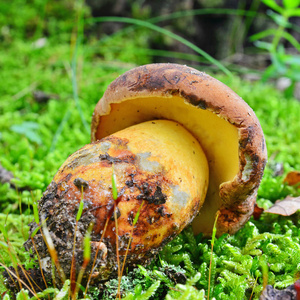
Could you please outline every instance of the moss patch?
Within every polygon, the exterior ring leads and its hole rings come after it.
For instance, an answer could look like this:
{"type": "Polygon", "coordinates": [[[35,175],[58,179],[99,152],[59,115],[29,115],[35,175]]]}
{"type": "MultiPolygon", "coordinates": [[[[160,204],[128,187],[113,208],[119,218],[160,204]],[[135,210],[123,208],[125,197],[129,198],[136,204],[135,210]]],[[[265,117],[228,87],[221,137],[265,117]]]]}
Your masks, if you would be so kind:
{"type": "MultiPolygon", "coordinates": [[[[90,141],[89,125],[94,107],[108,84],[120,74],[134,66],[151,62],[151,58],[137,50],[147,46],[147,32],[138,28],[132,33],[99,40],[91,34],[87,36],[81,35],[77,25],[78,15],[89,16],[88,8],[75,6],[67,0],[55,4],[44,1],[5,1],[0,3],[0,10],[6,12],[0,16],[0,63],[1,67],[0,104],[0,161],[2,166],[14,174],[13,184],[17,189],[6,183],[0,185],[0,240],[10,243],[15,250],[15,255],[5,249],[5,244],[0,244],[1,250],[0,261],[8,266],[12,265],[13,257],[17,254],[26,267],[32,267],[32,261],[22,248],[22,244],[28,237],[28,224],[33,220],[32,203],[41,198],[42,194],[58,169],[68,156],[90,141]],[[41,103],[35,91],[41,91],[49,98],[41,103]]],[[[264,281],[278,288],[283,288],[295,282],[300,273],[299,216],[283,217],[263,214],[259,220],[252,220],[234,236],[224,235],[216,240],[212,258],[211,295],[223,299],[249,299],[253,291],[253,299],[258,299],[263,287],[264,281]]],[[[245,82],[235,75],[232,80],[219,75],[219,79],[236,91],[255,110],[265,133],[269,156],[269,162],[258,195],[258,203],[265,208],[288,195],[300,196],[299,189],[290,187],[283,183],[284,177],[289,170],[300,170],[300,104],[294,98],[287,99],[271,85],[245,82]]],[[[126,273],[121,285],[123,293],[129,299],[188,299],[181,297],[189,295],[190,299],[201,299],[208,290],[208,270],[211,256],[210,241],[200,236],[194,237],[189,227],[167,246],[153,263],[146,268],[142,267],[126,273]]],[[[117,282],[112,280],[100,286],[90,288],[89,293],[93,299],[110,299],[117,287],[117,282]]],[[[92,30],[92,24],[85,28],[87,32],[92,30]]],[[[0,293],[5,290],[0,283],[0,293]]]]}

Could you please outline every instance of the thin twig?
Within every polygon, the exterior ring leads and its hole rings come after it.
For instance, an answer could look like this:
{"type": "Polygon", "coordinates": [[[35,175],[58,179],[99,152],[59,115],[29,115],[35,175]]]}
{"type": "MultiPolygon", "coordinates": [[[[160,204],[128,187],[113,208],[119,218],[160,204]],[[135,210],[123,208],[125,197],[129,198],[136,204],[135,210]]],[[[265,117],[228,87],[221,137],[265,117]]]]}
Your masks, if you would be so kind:
{"type": "Polygon", "coordinates": [[[45,284],[46,288],[48,288],[47,282],[44,276],[44,274],[41,263],[40,256],[38,252],[33,238],[31,236],[31,240],[33,245],[38,258],[39,265],[41,272],[42,277],[45,284]]]}
{"type": "Polygon", "coordinates": [[[15,274],[10,269],[0,262],[0,265],[5,268],[7,272],[11,274],[12,276],[16,278],[18,282],[20,281],[28,290],[29,291],[38,298],[37,294],[33,292],[27,284],[15,274]]]}
{"type": "MultiPolygon", "coordinates": [[[[115,204],[114,213],[115,224],[116,234],[116,252],[118,268],[118,282],[122,281],[121,280],[122,275],[121,274],[120,258],[119,253],[119,248],[118,237],[119,239],[118,233],[118,229],[117,212],[117,207],[115,204]]],[[[118,287],[117,296],[120,300],[121,299],[120,290],[120,284],[118,284],[118,287]]]]}

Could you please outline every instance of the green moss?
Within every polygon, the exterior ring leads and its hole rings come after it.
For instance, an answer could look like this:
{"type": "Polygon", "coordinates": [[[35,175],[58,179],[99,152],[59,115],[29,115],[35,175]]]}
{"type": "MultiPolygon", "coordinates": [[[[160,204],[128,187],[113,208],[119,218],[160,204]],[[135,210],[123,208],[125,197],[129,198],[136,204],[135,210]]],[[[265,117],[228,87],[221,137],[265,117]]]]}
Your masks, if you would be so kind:
{"type": "MultiPolygon", "coordinates": [[[[152,62],[147,50],[149,31],[144,29],[132,29],[101,40],[94,35],[84,37],[79,35],[79,42],[75,48],[76,19],[79,13],[89,17],[88,9],[65,0],[58,3],[43,1],[1,1],[0,8],[5,13],[0,16],[0,63],[1,67],[0,80],[0,163],[15,175],[13,182],[19,190],[12,189],[8,183],[0,185],[0,224],[8,233],[9,241],[0,232],[0,241],[11,244],[10,251],[15,250],[22,261],[30,265],[31,261],[22,248],[23,241],[27,238],[27,225],[33,218],[31,206],[34,200],[38,200],[60,166],[70,154],[89,142],[90,135],[86,128],[85,123],[89,126],[95,105],[109,83],[120,74],[134,66],[152,62]],[[40,103],[35,100],[33,93],[36,89],[53,95],[47,103],[40,103]],[[43,48],[37,48],[35,42],[42,37],[47,38],[43,48]]],[[[255,299],[259,298],[264,278],[271,284],[281,289],[294,282],[300,273],[299,216],[285,217],[263,214],[259,220],[252,220],[234,236],[224,235],[216,240],[212,257],[211,296],[220,299],[249,299],[252,291],[255,299]]],[[[265,134],[269,157],[269,161],[258,194],[258,203],[266,208],[276,201],[289,195],[300,196],[300,190],[283,184],[283,179],[287,172],[300,169],[300,103],[294,99],[285,97],[270,84],[252,83],[241,80],[237,75],[232,79],[217,74],[219,79],[236,91],[252,107],[259,119],[265,134]],[[283,165],[283,174],[277,177],[276,170],[278,165],[283,165]]],[[[211,259],[210,241],[200,236],[194,237],[189,227],[163,249],[158,258],[148,268],[141,267],[125,274],[121,286],[124,295],[131,299],[202,299],[208,288],[208,272],[211,259]]],[[[89,294],[96,299],[101,295],[103,299],[108,299],[117,292],[117,281],[113,278],[101,287],[92,287],[89,294]]],[[[11,255],[2,244],[0,262],[11,265],[11,255]]]]}
{"type": "MultiPolygon", "coordinates": [[[[238,299],[249,299],[252,292],[254,299],[258,299],[262,290],[263,281],[265,275],[268,283],[274,285],[278,288],[283,288],[292,284],[299,275],[300,267],[300,251],[299,240],[300,236],[299,223],[295,224],[287,218],[272,222],[272,228],[267,228],[268,232],[249,222],[235,236],[224,235],[215,241],[212,263],[212,271],[211,280],[213,284],[211,296],[220,299],[230,299],[234,296],[238,299]],[[267,275],[263,270],[263,265],[267,265],[267,275]]],[[[186,274],[188,278],[198,278],[192,284],[199,292],[198,298],[202,290],[207,291],[209,268],[211,257],[210,241],[199,236],[194,238],[190,227],[188,228],[164,248],[158,259],[143,271],[144,279],[139,279],[140,284],[146,288],[146,282],[154,283],[158,280],[164,283],[163,276],[157,277],[155,269],[180,268],[180,272],[186,274]]],[[[172,289],[176,291],[176,283],[169,279],[167,284],[161,287],[160,293],[173,295],[172,289]]],[[[184,289],[188,289],[189,283],[188,281],[184,289]]],[[[198,299],[196,295],[189,299],[198,299]]],[[[129,273],[129,278],[133,273],[129,273]]]]}

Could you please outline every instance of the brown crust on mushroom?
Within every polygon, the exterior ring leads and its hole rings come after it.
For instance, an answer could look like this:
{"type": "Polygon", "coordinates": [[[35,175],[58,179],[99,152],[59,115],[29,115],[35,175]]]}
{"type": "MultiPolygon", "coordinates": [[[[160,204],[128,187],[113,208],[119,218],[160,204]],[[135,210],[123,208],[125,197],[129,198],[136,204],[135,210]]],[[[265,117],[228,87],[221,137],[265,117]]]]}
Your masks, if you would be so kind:
{"type": "Polygon", "coordinates": [[[91,135],[92,141],[96,140],[97,131],[101,120],[101,116],[109,114],[110,104],[122,102],[129,99],[152,97],[170,97],[174,95],[182,97],[189,103],[198,108],[211,111],[237,128],[239,135],[239,171],[233,180],[220,184],[220,197],[222,201],[217,227],[219,234],[226,232],[233,234],[248,220],[253,213],[257,190],[262,177],[267,158],[266,147],[262,130],[258,120],[253,111],[241,98],[228,87],[219,81],[208,75],[195,69],[186,66],[173,64],[150,64],[133,69],[123,74],[109,85],[103,97],[98,103],[93,114],[91,135]]]}

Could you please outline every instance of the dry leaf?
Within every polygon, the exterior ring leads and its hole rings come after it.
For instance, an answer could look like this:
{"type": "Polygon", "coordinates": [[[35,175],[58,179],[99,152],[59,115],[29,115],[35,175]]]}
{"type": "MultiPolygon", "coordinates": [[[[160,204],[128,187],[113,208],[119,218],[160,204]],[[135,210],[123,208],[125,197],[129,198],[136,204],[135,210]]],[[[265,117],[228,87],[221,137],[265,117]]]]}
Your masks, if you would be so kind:
{"type": "Polygon", "coordinates": [[[6,170],[0,163],[0,183],[4,184],[5,183],[10,183],[11,179],[15,177],[13,175],[10,171],[6,170]]]}
{"type": "Polygon", "coordinates": [[[264,211],[264,209],[260,207],[255,203],[253,215],[253,217],[255,220],[259,220],[261,215],[264,211]]]}
{"type": "Polygon", "coordinates": [[[259,299],[262,300],[298,300],[300,295],[299,294],[299,286],[300,282],[299,280],[295,282],[295,284],[289,286],[285,289],[281,290],[274,289],[271,285],[267,285],[260,297],[259,299]]]}
{"type": "Polygon", "coordinates": [[[300,197],[294,197],[288,196],[283,200],[277,200],[274,205],[264,212],[275,214],[276,214],[284,216],[289,216],[295,213],[299,210],[300,210],[300,197]]]}
{"type": "Polygon", "coordinates": [[[284,181],[285,182],[289,185],[291,186],[293,185],[300,184],[300,171],[292,171],[288,173],[285,178],[284,181]]]}
{"type": "Polygon", "coordinates": [[[272,170],[273,168],[273,176],[275,176],[275,177],[283,175],[284,171],[284,167],[282,161],[281,163],[277,163],[273,166],[272,170]]]}

